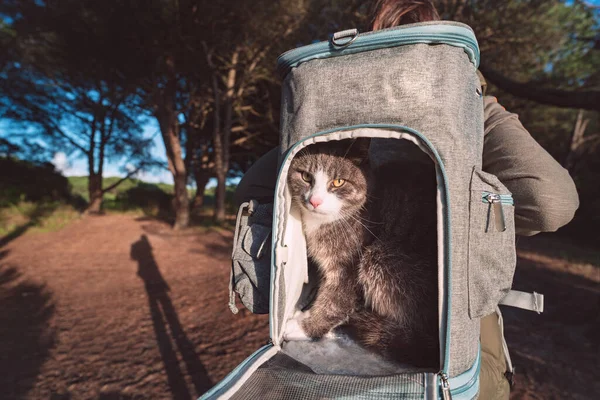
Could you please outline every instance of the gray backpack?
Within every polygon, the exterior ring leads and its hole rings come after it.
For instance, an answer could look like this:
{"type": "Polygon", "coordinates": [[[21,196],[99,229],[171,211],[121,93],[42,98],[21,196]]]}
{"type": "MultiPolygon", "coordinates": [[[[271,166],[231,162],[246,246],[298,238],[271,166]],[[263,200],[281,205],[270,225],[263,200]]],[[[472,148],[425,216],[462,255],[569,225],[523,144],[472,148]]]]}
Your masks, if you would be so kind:
{"type": "MultiPolygon", "coordinates": [[[[270,312],[270,343],[254,353],[202,398],[269,399],[421,399],[472,399],[478,396],[480,363],[479,331],[481,318],[497,311],[501,303],[542,312],[542,295],[510,291],[516,262],[513,200],[509,191],[496,177],[481,170],[484,129],[482,91],[478,74],[479,48],[472,30],[466,25],[448,22],[416,24],[361,34],[354,30],[338,32],[329,41],[294,49],[278,57],[278,69],[283,79],[279,175],[272,204],[246,203],[240,208],[234,246],[231,288],[238,292],[244,305],[254,312],[270,312]],[[425,154],[436,165],[437,191],[437,212],[440,364],[437,370],[418,369],[410,366],[392,366],[338,337],[306,342],[283,339],[286,323],[308,303],[315,290],[315,281],[307,260],[306,245],[299,216],[290,211],[290,197],[286,182],[290,162],[299,151],[313,143],[348,139],[357,137],[371,137],[370,159],[379,161],[402,156],[407,144],[425,154]]],[[[233,293],[230,306],[236,311],[233,293]]]]}

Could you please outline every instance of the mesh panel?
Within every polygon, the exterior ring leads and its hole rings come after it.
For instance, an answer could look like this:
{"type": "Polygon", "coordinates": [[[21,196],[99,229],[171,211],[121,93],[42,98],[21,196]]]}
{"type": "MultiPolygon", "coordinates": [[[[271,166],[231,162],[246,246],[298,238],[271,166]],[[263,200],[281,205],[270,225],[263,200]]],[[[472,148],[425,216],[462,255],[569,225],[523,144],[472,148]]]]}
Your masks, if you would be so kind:
{"type": "Polygon", "coordinates": [[[278,354],[261,366],[241,387],[231,398],[235,400],[260,399],[269,400],[297,399],[301,400],[346,398],[372,400],[401,399],[424,399],[424,374],[405,374],[392,376],[372,377],[366,377],[335,375],[318,375],[302,364],[283,354],[278,354]]]}

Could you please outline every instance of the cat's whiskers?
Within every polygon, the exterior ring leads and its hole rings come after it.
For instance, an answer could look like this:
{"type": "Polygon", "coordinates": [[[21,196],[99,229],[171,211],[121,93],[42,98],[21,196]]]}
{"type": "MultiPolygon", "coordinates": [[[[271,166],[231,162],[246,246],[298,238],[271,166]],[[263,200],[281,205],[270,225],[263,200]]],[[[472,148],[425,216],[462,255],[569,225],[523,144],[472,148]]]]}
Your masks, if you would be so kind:
{"type": "Polygon", "coordinates": [[[357,244],[360,249],[362,247],[362,243],[361,239],[357,236],[350,236],[348,232],[352,232],[353,231],[352,227],[349,223],[345,218],[341,219],[339,221],[349,229],[346,229],[342,230],[346,239],[347,240],[351,240],[350,239],[357,244]]]}
{"type": "Polygon", "coordinates": [[[347,214],[347,216],[353,219],[365,228],[373,237],[379,241],[380,240],[378,236],[373,233],[368,227],[368,226],[363,223],[357,218],[355,216],[351,214],[347,214]]]}
{"type": "MultiPolygon", "coordinates": [[[[356,218],[360,219],[362,221],[373,224],[378,225],[382,225],[385,223],[383,222],[377,222],[369,220],[368,219],[363,217],[359,215],[356,215],[356,218]]],[[[363,205],[362,209],[366,209],[365,205],[364,207],[363,205]]]]}

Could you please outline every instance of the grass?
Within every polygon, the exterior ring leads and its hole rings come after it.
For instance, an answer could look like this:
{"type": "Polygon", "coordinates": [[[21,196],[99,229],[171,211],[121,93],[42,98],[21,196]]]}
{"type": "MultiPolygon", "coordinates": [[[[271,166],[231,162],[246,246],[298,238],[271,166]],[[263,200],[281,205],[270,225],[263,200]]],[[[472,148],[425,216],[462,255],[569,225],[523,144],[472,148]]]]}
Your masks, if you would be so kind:
{"type": "Polygon", "coordinates": [[[59,202],[36,202],[23,201],[0,209],[0,234],[3,244],[19,236],[27,231],[36,232],[50,232],[57,231],[80,217],[80,212],[70,205],[59,202]]]}
{"type": "MultiPolygon", "coordinates": [[[[104,198],[109,201],[117,198],[118,194],[123,193],[130,189],[143,185],[153,186],[168,194],[174,194],[174,186],[170,184],[160,183],[149,183],[136,179],[129,179],[124,181],[115,188],[105,194],[104,198]]],[[[79,195],[87,201],[89,201],[88,190],[88,176],[71,176],[67,178],[71,186],[71,191],[73,195],[79,195]]],[[[103,187],[109,187],[121,179],[120,177],[105,177],[103,180],[103,187]]],[[[190,197],[195,194],[195,189],[188,189],[190,197]]]]}
{"type": "MultiPolygon", "coordinates": [[[[75,176],[67,178],[71,199],[31,201],[27,199],[25,194],[4,203],[0,210],[0,242],[4,244],[28,231],[47,232],[57,231],[80,217],[81,213],[89,199],[87,186],[88,182],[87,176],[75,176]],[[77,198],[77,202],[72,201],[77,198]]],[[[143,216],[173,222],[174,216],[171,207],[171,197],[174,191],[173,185],[159,183],[155,184],[148,183],[135,179],[128,179],[112,190],[106,193],[104,197],[103,210],[108,213],[123,213],[135,216],[143,216]]],[[[205,193],[205,205],[201,211],[193,213],[191,223],[192,229],[215,229],[232,230],[234,222],[229,220],[217,225],[212,218],[214,199],[214,188],[209,188],[205,193]]],[[[227,213],[233,213],[232,200],[235,187],[227,187],[227,213]]],[[[103,179],[103,186],[108,187],[122,178],[108,177],[103,179]]],[[[195,190],[189,190],[191,200],[195,194],[195,190]]]]}

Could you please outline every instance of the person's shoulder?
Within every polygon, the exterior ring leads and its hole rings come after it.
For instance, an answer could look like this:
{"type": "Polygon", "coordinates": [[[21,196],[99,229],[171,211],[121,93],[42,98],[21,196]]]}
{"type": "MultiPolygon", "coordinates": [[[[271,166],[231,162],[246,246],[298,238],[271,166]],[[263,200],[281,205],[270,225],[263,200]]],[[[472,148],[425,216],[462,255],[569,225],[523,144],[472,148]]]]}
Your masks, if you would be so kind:
{"type": "Polygon", "coordinates": [[[494,108],[498,108],[499,110],[506,111],[506,110],[498,101],[498,99],[494,96],[488,95],[483,96],[484,108],[489,108],[487,107],[494,108]]]}
{"type": "Polygon", "coordinates": [[[484,104],[484,133],[486,135],[495,128],[501,126],[521,126],[517,114],[508,111],[499,103],[497,98],[493,96],[484,96],[483,100],[484,104]]]}

